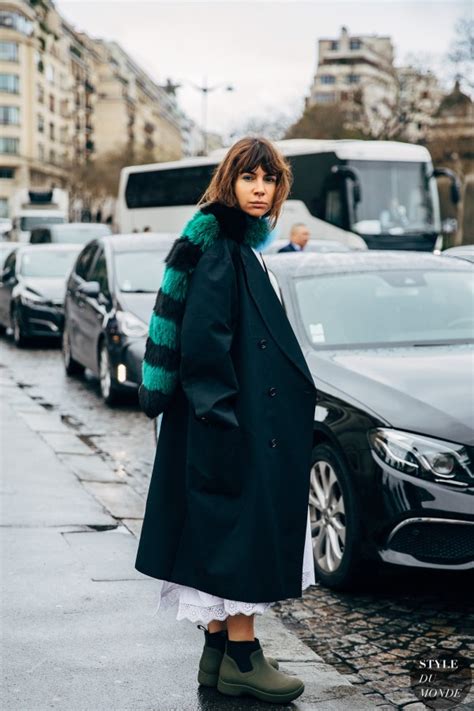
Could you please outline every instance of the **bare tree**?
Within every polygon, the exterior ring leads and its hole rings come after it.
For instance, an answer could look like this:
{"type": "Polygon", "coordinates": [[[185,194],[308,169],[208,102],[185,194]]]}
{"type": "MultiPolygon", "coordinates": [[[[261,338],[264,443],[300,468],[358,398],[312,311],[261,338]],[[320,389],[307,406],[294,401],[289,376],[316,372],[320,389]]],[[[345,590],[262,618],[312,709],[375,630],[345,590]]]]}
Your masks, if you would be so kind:
{"type": "Polygon", "coordinates": [[[235,125],[230,131],[225,142],[230,144],[245,136],[262,136],[270,140],[279,140],[283,138],[289,127],[296,118],[294,114],[291,115],[282,111],[271,116],[258,116],[252,117],[239,125],[235,125]]]}
{"type": "Polygon", "coordinates": [[[317,104],[310,106],[307,105],[301,116],[293,125],[289,127],[284,138],[303,138],[326,139],[355,138],[364,138],[365,136],[358,130],[348,126],[348,119],[346,111],[338,104],[334,103],[329,105],[325,104],[317,104]]]}
{"type": "Polygon", "coordinates": [[[463,85],[471,91],[474,89],[474,20],[469,16],[459,18],[455,25],[455,36],[447,56],[448,61],[452,66],[454,70],[454,78],[458,78],[463,85]]]}

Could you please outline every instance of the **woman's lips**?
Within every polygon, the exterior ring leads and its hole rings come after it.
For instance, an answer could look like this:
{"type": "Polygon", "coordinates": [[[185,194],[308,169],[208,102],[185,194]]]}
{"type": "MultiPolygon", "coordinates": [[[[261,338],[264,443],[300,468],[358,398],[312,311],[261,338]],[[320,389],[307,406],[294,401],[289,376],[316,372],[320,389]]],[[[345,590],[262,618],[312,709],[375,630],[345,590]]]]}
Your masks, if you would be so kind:
{"type": "Polygon", "coordinates": [[[263,202],[251,202],[250,205],[254,207],[267,207],[267,204],[263,202]]]}

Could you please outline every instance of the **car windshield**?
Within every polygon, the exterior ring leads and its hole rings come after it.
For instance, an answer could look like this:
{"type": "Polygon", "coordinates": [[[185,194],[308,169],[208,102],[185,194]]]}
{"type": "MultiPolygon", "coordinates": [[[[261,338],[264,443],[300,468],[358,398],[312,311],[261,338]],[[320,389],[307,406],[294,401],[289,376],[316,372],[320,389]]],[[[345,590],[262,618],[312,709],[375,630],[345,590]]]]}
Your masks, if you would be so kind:
{"type": "Polygon", "coordinates": [[[93,226],[88,225],[83,227],[81,226],[53,228],[54,241],[61,243],[69,243],[84,244],[97,237],[111,233],[106,227],[101,225],[93,226]]]}
{"type": "Polygon", "coordinates": [[[459,271],[416,269],[327,274],[295,279],[294,284],[299,314],[308,338],[315,349],[405,345],[415,344],[428,345],[442,343],[470,342],[474,341],[474,282],[471,270],[459,271]]]}
{"type": "Polygon", "coordinates": [[[65,219],[59,216],[53,217],[43,216],[40,215],[36,216],[25,216],[20,218],[20,229],[23,231],[30,231],[36,227],[41,226],[46,226],[52,224],[61,224],[65,223],[65,219]]]}
{"type": "Polygon", "coordinates": [[[27,252],[21,255],[20,270],[20,274],[25,277],[61,277],[66,276],[72,266],[79,250],[63,249],[57,251],[51,250],[43,250],[38,247],[27,252]]]}
{"type": "Polygon", "coordinates": [[[361,200],[356,207],[356,220],[351,227],[360,234],[401,234],[436,231],[439,227],[433,198],[434,180],[428,180],[426,176],[426,166],[422,163],[413,162],[352,160],[349,165],[355,168],[360,175],[361,185],[361,200]]]}
{"type": "Polygon", "coordinates": [[[115,269],[117,288],[123,292],[157,292],[161,282],[165,266],[164,260],[166,252],[159,250],[136,250],[132,251],[115,252],[115,269]]]}

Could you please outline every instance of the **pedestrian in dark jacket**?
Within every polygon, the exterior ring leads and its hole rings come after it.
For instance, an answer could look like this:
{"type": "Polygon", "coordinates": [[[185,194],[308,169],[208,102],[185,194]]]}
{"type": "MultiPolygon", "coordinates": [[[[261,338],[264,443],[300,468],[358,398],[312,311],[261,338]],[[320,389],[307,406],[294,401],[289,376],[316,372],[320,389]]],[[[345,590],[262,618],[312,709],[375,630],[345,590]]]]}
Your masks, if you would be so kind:
{"type": "Polygon", "coordinates": [[[150,322],[139,395],[142,408],[150,418],[163,414],[135,566],[139,571],[162,581],[159,606],[178,605],[177,618],[204,623],[205,643],[199,666],[198,681],[231,696],[246,693],[277,704],[291,701],[304,691],[303,681],[278,670],[278,662],[265,657],[254,631],[254,618],[277,600],[301,597],[304,588],[315,582],[308,509],[311,457],[316,388],[297,340],[269,277],[259,248],[268,238],[290,189],[290,168],[278,150],[266,139],[244,138],[232,146],[216,170],[196,212],[166,257],[166,267],[150,322]]]}
{"type": "Polygon", "coordinates": [[[279,253],[303,251],[310,237],[310,231],[304,223],[296,223],[291,227],[290,236],[290,240],[288,244],[278,250],[279,253]]]}

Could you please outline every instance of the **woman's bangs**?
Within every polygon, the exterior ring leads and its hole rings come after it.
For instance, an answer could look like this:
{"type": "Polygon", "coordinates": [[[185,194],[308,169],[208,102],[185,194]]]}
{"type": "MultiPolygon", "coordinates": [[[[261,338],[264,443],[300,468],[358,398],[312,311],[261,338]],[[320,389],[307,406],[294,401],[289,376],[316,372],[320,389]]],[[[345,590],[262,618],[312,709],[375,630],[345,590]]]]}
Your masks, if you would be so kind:
{"type": "Polygon", "coordinates": [[[273,153],[264,143],[255,143],[248,148],[249,149],[242,154],[238,162],[238,173],[255,172],[260,165],[267,174],[279,176],[281,174],[281,170],[278,166],[273,153]]]}

